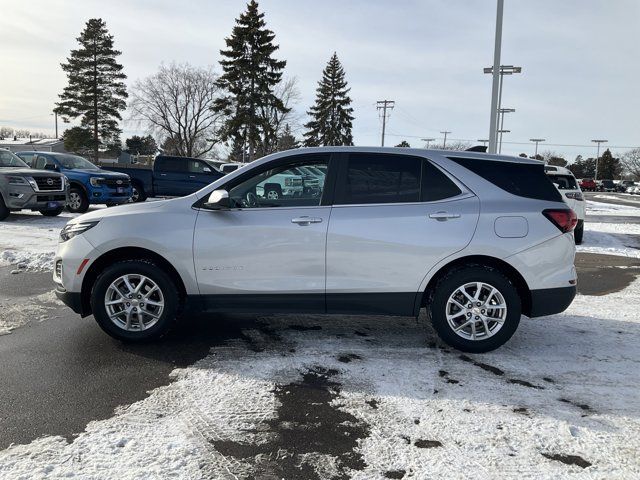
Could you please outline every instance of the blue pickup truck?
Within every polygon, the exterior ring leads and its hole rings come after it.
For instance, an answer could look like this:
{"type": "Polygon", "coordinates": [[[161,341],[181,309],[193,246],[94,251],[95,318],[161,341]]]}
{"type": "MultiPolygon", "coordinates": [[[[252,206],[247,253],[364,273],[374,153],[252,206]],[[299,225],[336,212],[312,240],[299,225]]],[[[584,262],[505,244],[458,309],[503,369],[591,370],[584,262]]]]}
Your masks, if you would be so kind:
{"type": "Polygon", "coordinates": [[[132,193],[130,178],[125,174],[105,171],[82,157],[75,155],[63,153],[32,151],[24,151],[15,153],[32,168],[43,170],[52,170],[60,172],[68,178],[69,184],[69,193],[67,208],[70,212],[83,213],[87,211],[90,204],[105,204],[109,206],[125,203],[130,200],[132,193]]]}
{"type": "Polygon", "coordinates": [[[132,188],[132,201],[137,202],[145,201],[147,197],[164,197],[183,196],[188,195],[210,184],[224,175],[206,160],[186,157],[159,155],[155,159],[152,167],[138,165],[122,166],[105,166],[104,169],[127,174],[131,178],[132,188]]]}

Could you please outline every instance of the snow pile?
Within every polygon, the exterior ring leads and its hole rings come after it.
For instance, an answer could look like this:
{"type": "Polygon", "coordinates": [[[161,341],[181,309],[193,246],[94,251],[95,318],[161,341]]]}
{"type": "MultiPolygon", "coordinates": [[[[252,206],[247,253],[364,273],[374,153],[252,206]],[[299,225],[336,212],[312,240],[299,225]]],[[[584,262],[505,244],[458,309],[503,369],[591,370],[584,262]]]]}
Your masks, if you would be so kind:
{"type": "Polygon", "coordinates": [[[86,431],[69,443],[58,437],[48,437],[0,452],[0,478],[233,478],[259,477],[274,473],[270,478],[293,478],[277,470],[284,464],[310,466],[320,479],[338,471],[357,479],[388,478],[556,478],[640,478],[640,396],[636,395],[640,379],[640,323],[636,306],[640,301],[640,282],[636,281],[623,291],[600,297],[579,296],[567,313],[533,320],[523,318],[518,332],[505,347],[486,355],[465,355],[440,345],[432,331],[407,318],[291,316],[267,317],[238,338],[213,348],[210,355],[191,367],[174,371],[175,383],[152,391],[149,397],[117,412],[113,418],[88,424],[86,431]],[[282,411],[288,399],[313,371],[325,376],[325,389],[316,385],[304,391],[317,396],[314,416],[304,428],[328,425],[330,429],[359,429],[350,452],[342,452],[340,437],[330,446],[300,426],[304,419],[289,420],[300,412],[282,411]],[[299,440],[299,446],[280,447],[284,435],[299,440]],[[352,420],[332,424],[346,414],[352,420]],[[360,467],[346,469],[349,459],[360,467]]]}
{"type": "Polygon", "coordinates": [[[1,299],[0,304],[0,335],[8,334],[17,328],[31,321],[36,321],[40,322],[48,319],[52,309],[62,304],[56,297],[53,291],[51,291],[34,297],[30,297],[27,303],[24,298],[1,299]]]}
{"type": "Polygon", "coordinates": [[[22,268],[46,270],[51,270],[60,230],[72,216],[71,214],[63,214],[57,217],[45,217],[37,212],[21,212],[13,215],[0,223],[0,266],[7,265],[18,265],[22,268]]]}

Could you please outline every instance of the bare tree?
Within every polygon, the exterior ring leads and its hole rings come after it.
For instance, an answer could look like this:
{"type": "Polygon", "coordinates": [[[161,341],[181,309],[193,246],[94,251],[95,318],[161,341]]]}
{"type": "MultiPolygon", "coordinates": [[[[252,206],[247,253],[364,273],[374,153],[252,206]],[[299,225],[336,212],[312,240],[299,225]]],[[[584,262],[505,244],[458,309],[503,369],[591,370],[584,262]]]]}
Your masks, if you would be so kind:
{"type": "Polygon", "coordinates": [[[281,100],[286,110],[286,112],[272,104],[266,104],[259,107],[261,112],[260,117],[270,127],[264,129],[274,134],[265,136],[262,140],[261,144],[257,146],[256,157],[263,156],[274,152],[278,150],[278,139],[284,134],[285,126],[289,124],[289,129],[295,133],[300,127],[302,115],[292,108],[301,101],[301,95],[297,85],[298,81],[297,77],[291,77],[289,78],[284,78],[278,83],[274,89],[274,95],[281,100]]]}
{"type": "Polygon", "coordinates": [[[542,159],[548,165],[565,167],[568,165],[568,161],[560,154],[559,154],[554,151],[550,150],[542,151],[539,155],[542,159]]]}
{"type": "Polygon", "coordinates": [[[470,143],[463,141],[449,141],[445,146],[436,144],[432,148],[448,150],[458,151],[462,151],[466,150],[471,147],[470,143]]]}
{"type": "Polygon", "coordinates": [[[624,169],[635,178],[640,178],[640,148],[636,148],[626,152],[622,157],[622,164],[624,169]]]}
{"type": "Polygon", "coordinates": [[[212,150],[218,142],[217,131],[223,119],[221,115],[211,109],[221,90],[215,84],[217,77],[210,68],[194,67],[188,64],[177,64],[173,63],[167,66],[161,65],[157,73],[144,79],[136,81],[130,96],[131,120],[146,126],[149,132],[154,133],[165,141],[169,140],[175,152],[182,156],[197,157],[203,156],[212,150]]]}

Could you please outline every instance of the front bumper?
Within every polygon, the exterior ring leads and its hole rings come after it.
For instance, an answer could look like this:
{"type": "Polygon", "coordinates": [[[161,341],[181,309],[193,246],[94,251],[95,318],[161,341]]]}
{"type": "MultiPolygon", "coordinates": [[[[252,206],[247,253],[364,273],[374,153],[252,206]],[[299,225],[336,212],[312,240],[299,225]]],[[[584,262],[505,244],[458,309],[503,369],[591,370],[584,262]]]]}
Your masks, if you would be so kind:
{"type": "Polygon", "coordinates": [[[68,198],[68,191],[41,191],[37,192],[29,185],[9,185],[7,193],[4,199],[7,207],[11,210],[19,210],[23,209],[38,210],[54,210],[58,208],[62,208],[66,205],[68,198]]]}
{"type": "Polygon", "coordinates": [[[132,190],[131,186],[112,188],[105,185],[102,185],[97,187],[92,186],[88,194],[90,203],[95,204],[108,203],[119,204],[128,202],[132,194],[132,190]]]}
{"type": "Polygon", "coordinates": [[[567,309],[575,297],[576,293],[576,286],[565,287],[531,290],[531,307],[528,317],[536,317],[550,315],[562,312],[567,309]]]}
{"type": "Polygon", "coordinates": [[[55,292],[56,297],[62,301],[66,305],[72,309],[75,313],[79,314],[83,317],[89,314],[84,311],[82,304],[81,292],[71,292],[67,291],[61,286],[57,284],[55,292]]]}

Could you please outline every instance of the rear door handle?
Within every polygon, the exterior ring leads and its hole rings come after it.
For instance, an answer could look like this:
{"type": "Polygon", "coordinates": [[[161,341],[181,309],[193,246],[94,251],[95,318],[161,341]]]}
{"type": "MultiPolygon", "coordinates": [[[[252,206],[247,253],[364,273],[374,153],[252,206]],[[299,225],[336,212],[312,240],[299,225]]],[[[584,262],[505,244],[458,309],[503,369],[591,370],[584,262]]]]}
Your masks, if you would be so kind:
{"type": "Polygon", "coordinates": [[[304,225],[308,225],[314,223],[321,223],[323,218],[304,216],[300,216],[302,217],[297,217],[292,219],[291,222],[302,226],[304,225]]]}
{"type": "Polygon", "coordinates": [[[195,178],[195,175],[189,175],[189,178],[195,178]]]}
{"type": "Polygon", "coordinates": [[[461,218],[459,213],[437,212],[435,213],[429,214],[429,218],[438,220],[439,221],[445,221],[449,219],[461,218]]]}
{"type": "Polygon", "coordinates": [[[164,173],[160,173],[159,175],[164,177],[165,176],[168,174],[164,173]]]}

